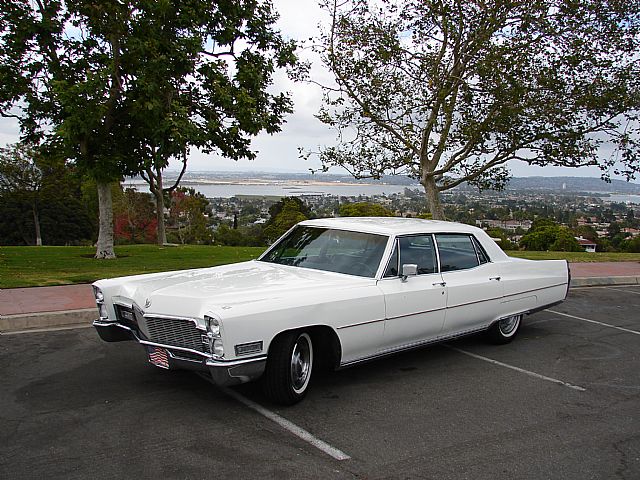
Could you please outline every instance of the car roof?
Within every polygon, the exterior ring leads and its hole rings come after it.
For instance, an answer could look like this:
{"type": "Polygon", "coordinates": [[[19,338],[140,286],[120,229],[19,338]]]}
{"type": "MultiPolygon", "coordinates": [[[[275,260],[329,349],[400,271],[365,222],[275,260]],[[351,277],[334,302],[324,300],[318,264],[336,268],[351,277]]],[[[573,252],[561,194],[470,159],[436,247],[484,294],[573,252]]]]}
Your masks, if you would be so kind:
{"type": "Polygon", "coordinates": [[[454,233],[470,233],[476,231],[476,227],[458,223],[444,221],[426,220],[414,218],[390,217],[341,217],[337,218],[327,218],[302,221],[299,225],[329,228],[387,235],[402,235],[422,233],[451,232],[454,233]]]}

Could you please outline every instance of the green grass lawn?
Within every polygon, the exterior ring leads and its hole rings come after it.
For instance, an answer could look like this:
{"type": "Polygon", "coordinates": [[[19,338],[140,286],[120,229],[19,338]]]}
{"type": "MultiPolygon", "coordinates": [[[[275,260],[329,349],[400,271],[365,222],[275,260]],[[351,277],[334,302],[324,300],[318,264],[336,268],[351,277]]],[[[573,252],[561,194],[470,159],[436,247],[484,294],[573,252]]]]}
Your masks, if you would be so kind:
{"type": "Polygon", "coordinates": [[[5,288],[90,283],[98,279],[137,274],[212,266],[233,263],[257,258],[265,249],[261,247],[233,247],[188,245],[171,247],[162,247],[155,245],[116,246],[115,251],[118,258],[114,260],[94,260],[95,247],[64,247],[60,246],[28,247],[0,247],[0,288],[5,288]]]}
{"type": "MultiPolygon", "coordinates": [[[[212,266],[238,262],[256,258],[265,250],[261,247],[231,247],[190,245],[171,247],[162,247],[155,245],[116,246],[117,260],[94,260],[95,247],[0,247],[0,288],[7,288],[89,283],[98,279],[137,274],[212,266]]],[[[640,254],[620,253],[594,253],[538,252],[510,251],[509,255],[516,257],[534,259],[566,259],[571,262],[624,261],[640,261],[640,254]]]]}
{"type": "Polygon", "coordinates": [[[600,252],[596,253],[578,252],[524,251],[507,251],[506,253],[510,256],[521,258],[536,260],[567,259],[570,262],[610,262],[633,261],[640,261],[640,253],[616,253],[600,252]]]}

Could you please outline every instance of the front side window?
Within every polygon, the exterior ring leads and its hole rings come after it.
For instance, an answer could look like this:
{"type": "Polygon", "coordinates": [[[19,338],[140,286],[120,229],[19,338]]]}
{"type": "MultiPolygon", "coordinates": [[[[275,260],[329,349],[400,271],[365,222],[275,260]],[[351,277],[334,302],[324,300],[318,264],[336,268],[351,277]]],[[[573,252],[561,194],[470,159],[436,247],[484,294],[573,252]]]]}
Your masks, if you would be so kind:
{"type": "Polygon", "coordinates": [[[418,274],[429,274],[437,272],[436,263],[436,259],[432,236],[430,235],[414,235],[416,236],[400,237],[399,242],[400,259],[399,261],[400,267],[405,264],[416,264],[418,267],[418,274]]]}
{"type": "Polygon", "coordinates": [[[282,239],[259,260],[266,262],[373,278],[376,273],[385,249],[388,240],[387,236],[364,233],[303,226],[298,226],[282,239]]]}
{"type": "Polygon", "coordinates": [[[468,269],[473,268],[479,265],[478,257],[471,236],[464,234],[437,234],[436,237],[440,261],[441,271],[444,272],[468,269]]]}

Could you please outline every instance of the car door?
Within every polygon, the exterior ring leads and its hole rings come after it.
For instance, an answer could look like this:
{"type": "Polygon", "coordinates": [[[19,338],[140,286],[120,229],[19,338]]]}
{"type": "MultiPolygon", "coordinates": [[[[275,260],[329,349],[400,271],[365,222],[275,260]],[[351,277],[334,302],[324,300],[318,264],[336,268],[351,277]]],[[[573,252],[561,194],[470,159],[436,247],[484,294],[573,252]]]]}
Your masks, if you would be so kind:
{"type": "Polygon", "coordinates": [[[441,334],[445,317],[446,293],[441,275],[438,271],[436,253],[432,235],[411,235],[397,238],[391,257],[383,278],[377,284],[384,294],[386,310],[385,326],[381,351],[388,351],[406,347],[433,339],[441,334]],[[403,264],[414,264],[418,266],[418,274],[405,278],[401,276],[403,264]]]}
{"type": "Polygon", "coordinates": [[[502,286],[500,282],[500,274],[498,266],[491,262],[487,254],[473,235],[453,233],[435,234],[441,274],[447,290],[447,305],[443,332],[447,335],[470,332],[485,327],[499,316],[500,306],[502,295],[502,286]]]}

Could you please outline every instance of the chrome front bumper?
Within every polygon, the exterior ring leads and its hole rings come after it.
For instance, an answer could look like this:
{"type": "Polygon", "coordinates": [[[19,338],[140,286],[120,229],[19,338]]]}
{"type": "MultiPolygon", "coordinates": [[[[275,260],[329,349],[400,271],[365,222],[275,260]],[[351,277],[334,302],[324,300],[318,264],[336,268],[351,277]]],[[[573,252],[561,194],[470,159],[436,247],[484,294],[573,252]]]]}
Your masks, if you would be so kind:
{"type": "Polygon", "coordinates": [[[105,321],[100,319],[93,322],[94,327],[103,341],[114,342],[131,340],[136,341],[148,350],[155,347],[165,349],[168,354],[169,369],[184,369],[208,372],[216,385],[223,386],[229,386],[244,383],[258,379],[264,372],[266,365],[266,356],[255,357],[239,360],[222,360],[205,353],[185,348],[157,343],[141,339],[135,330],[117,322],[105,321]]]}

